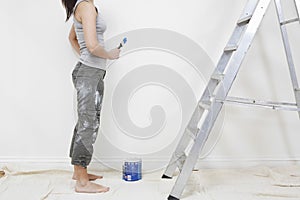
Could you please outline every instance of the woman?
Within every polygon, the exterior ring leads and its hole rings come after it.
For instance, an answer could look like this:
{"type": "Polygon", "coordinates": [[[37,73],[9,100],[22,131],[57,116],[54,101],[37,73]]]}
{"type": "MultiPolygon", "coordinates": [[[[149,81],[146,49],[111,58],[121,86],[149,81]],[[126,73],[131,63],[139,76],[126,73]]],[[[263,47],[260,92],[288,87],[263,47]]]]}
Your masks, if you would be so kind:
{"type": "Polygon", "coordinates": [[[74,85],[77,91],[77,103],[78,121],[75,127],[72,141],[70,151],[71,162],[74,167],[74,172],[73,177],[76,181],[75,192],[91,193],[106,192],[110,189],[109,188],[98,184],[92,183],[91,180],[99,179],[103,177],[87,173],[87,167],[91,160],[93,152],[93,145],[96,139],[100,121],[100,115],[104,86],[103,79],[105,75],[106,59],[115,59],[119,58],[120,50],[117,48],[107,52],[104,48],[104,43],[103,34],[106,28],[105,22],[95,6],[94,5],[94,0],[61,0],[66,10],[67,15],[66,22],[73,14],[73,24],[70,31],[69,38],[71,45],[80,56],[80,59],[72,73],[72,77],[74,85]]]}

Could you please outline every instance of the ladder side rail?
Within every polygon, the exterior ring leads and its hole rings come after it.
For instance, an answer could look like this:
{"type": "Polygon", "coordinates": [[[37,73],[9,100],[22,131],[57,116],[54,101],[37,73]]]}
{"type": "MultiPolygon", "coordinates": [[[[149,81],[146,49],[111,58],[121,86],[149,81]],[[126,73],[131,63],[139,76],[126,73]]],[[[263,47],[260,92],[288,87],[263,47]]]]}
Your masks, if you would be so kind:
{"type": "Polygon", "coordinates": [[[300,24],[300,19],[299,15],[300,17],[299,11],[300,13],[300,0],[294,0],[295,7],[297,12],[298,20],[299,18],[299,22],[300,24]]]}
{"type": "MultiPolygon", "coordinates": [[[[221,57],[218,62],[217,66],[213,72],[211,77],[215,75],[222,75],[226,69],[230,60],[236,49],[237,48],[241,38],[247,28],[247,24],[244,23],[245,21],[250,20],[257,6],[259,1],[257,0],[248,0],[246,5],[243,11],[229,40],[224,49],[224,51],[221,57]],[[227,50],[230,49],[232,50],[227,50]]],[[[217,80],[211,78],[208,83],[206,88],[203,93],[203,94],[198,103],[198,104],[206,100],[206,98],[211,96],[218,85],[219,81],[215,81],[217,80]]]]}
{"type": "MultiPolygon", "coordinates": [[[[275,0],[275,4],[277,15],[280,25],[281,34],[285,51],[287,61],[289,69],[290,76],[292,83],[294,94],[296,101],[296,103],[299,110],[300,107],[300,94],[299,85],[297,77],[294,63],[291,49],[288,37],[287,29],[285,24],[282,24],[280,23],[284,21],[284,17],[281,5],[281,1],[279,0],[275,0]]],[[[300,112],[298,112],[299,117],[300,119],[300,112]]]]}
{"type": "MultiPolygon", "coordinates": [[[[222,86],[226,94],[225,98],[226,97],[238,72],[239,68],[242,63],[244,59],[245,55],[249,49],[256,33],[269,5],[271,0],[261,0],[258,5],[257,11],[255,13],[252,18],[242,39],[233,59],[232,59],[226,72],[226,76],[224,78],[222,82],[222,86]]],[[[216,98],[220,99],[217,94],[216,98]]],[[[220,100],[224,100],[226,99],[222,99],[220,100]]]]}

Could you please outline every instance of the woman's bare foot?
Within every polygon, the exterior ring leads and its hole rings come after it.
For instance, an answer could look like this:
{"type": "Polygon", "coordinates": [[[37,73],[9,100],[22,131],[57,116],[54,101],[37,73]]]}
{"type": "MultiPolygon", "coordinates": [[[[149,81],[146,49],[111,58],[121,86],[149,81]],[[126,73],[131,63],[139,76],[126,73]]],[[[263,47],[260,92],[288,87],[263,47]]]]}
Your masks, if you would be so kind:
{"type": "MultiPolygon", "coordinates": [[[[92,174],[88,174],[89,181],[93,181],[97,179],[102,179],[103,177],[104,176],[100,176],[92,174]]],[[[73,177],[72,178],[73,180],[77,180],[77,177],[75,173],[73,173],[73,177]]]]}
{"type": "Polygon", "coordinates": [[[97,184],[90,182],[89,181],[84,184],[80,183],[80,181],[77,181],[76,183],[75,190],[76,192],[81,193],[100,193],[109,191],[109,187],[107,187],[97,184]]]}
{"type": "MultiPolygon", "coordinates": [[[[97,184],[90,182],[89,179],[90,178],[87,172],[87,169],[81,166],[74,165],[74,173],[76,180],[77,178],[75,189],[76,192],[83,193],[98,193],[105,192],[109,191],[109,187],[107,187],[97,184]]],[[[95,178],[94,176],[93,178],[95,178]]]]}

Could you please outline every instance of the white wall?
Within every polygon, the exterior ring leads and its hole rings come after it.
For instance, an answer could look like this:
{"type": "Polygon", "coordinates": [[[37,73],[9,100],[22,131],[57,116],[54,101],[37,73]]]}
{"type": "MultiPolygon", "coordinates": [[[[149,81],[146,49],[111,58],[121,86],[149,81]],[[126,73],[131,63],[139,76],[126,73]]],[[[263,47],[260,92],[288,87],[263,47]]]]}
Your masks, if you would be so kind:
{"type": "MultiPolygon", "coordinates": [[[[71,80],[71,72],[77,60],[68,42],[67,36],[71,23],[64,23],[65,13],[59,1],[45,1],[32,0],[28,1],[5,1],[1,3],[0,11],[1,25],[1,62],[0,95],[1,99],[0,110],[0,162],[13,161],[28,161],[63,162],[68,161],[68,152],[72,131],[75,121],[74,90],[71,80]]],[[[216,64],[242,10],[247,0],[211,0],[207,1],[199,0],[182,1],[178,0],[104,0],[100,1],[96,0],[105,17],[108,27],[105,37],[107,39],[124,32],[141,28],[158,28],[171,30],[183,34],[198,43],[207,53],[212,60],[216,64]]],[[[271,110],[248,108],[237,106],[226,106],[226,116],[221,138],[213,152],[207,157],[207,161],[288,160],[300,160],[300,122],[295,112],[276,112],[271,110]]],[[[292,102],[294,101],[284,53],[274,7],[272,3],[239,74],[230,94],[234,96],[251,97],[261,99],[292,102]]],[[[300,60],[300,40],[296,38],[300,32],[300,24],[294,24],[289,26],[291,42],[293,48],[296,65],[299,72],[300,60]]]]}

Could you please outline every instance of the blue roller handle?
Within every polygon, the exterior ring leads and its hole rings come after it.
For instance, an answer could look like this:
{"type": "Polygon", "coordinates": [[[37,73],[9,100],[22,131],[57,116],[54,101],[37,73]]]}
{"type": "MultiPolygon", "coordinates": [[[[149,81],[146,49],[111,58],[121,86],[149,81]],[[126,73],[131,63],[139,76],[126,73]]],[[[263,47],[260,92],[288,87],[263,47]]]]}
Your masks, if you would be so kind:
{"type": "Polygon", "coordinates": [[[118,48],[119,49],[124,46],[127,42],[127,38],[125,37],[120,44],[118,48]]]}

